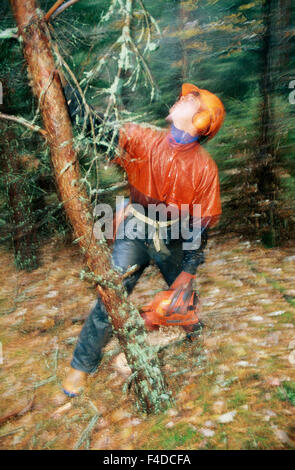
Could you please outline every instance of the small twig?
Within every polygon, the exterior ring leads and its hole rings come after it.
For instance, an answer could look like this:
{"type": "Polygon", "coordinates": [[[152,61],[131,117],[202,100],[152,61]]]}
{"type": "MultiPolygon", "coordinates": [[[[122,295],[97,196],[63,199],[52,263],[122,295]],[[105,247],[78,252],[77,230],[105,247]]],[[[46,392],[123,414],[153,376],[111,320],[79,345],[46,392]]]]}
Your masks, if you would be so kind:
{"type": "Polygon", "coordinates": [[[7,28],[6,30],[0,31],[0,39],[9,39],[11,38],[18,39],[17,30],[17,28],[7,28]]]}
{"type": "Polygon", "coordinates": [[[52,21],[54,19],[59,15],[66,9],[72,5],[78,2],[80,0],[69,0],[69,1],[62,5],[51,15],[51,17],[52,21]]]}
{"type": "Polygon", "coordinates": [[[163,351],[168,349],[169,348],[176,346],[182,345],[184,343],[188,340],[187,336],[185,336],[179,340],[174,341],[165,345],[158,347],[157,350],[158,354],[163,352],[163,351]]]}
{"type": "Polygon", "coordinates": [[[36,125],[31,124],[30,122],[21,117],[19,117],[12,115],[8,115],[0,112],[0,118],[3,119],[12,121],[22,125],[26,127],[35,132],[41,133],[40,134],[44,137],[48,136],[47,135],[47,132],[43,129],[36,125]]]}
{"type": "Polygon", "coordinates": [[[33,388],[34,390],[42,386],[52,382],[57,379],[56,375],[54,375],[52,376],[47,379],[41,381],[34,384],[30,389],[33,388]]]}
{"type": "Polygon", "coordinates": [[[59,0],[55,2],[55,3],[50,9],[47,13],[44,18],[46,22],[48,22],[52,14],[61,6],[64,1],[65,0],[59,0]]]}
{"type": "Polygon", "coordinates": [[[88,400],[91,407],[94,411],[95,414],[99,415],[99,413],[98,409],[94,403],[89,399],[90,400],[88,400]]]}
{"type": "Polygon", "coordinates": [[[6,433],[0,434],[0,439],[7,436],[17,433],[19,431],[25,427],[21,426],[19,427],[18,427],[6,433]]]}
{"type": "Polygon", "coordinates": [[[133,266],[122,275],[122,279],[125,279],[132,275],[140,269],[141,267],[141,266],[137,264],[133,266]]]}
{"type": "Polygon", "coordinates": [[[121,285],[116,285],[114,284],[110,281],[102,278],[102,276],[96,276],[92,273],[82,270],[80,273],[80,277],[83,281],[85,279],[93,282],[93,281],[98,285],[102,287],[105,287],[113,289],[118,292],[121,293],[122,288],[121,285]]]}
{"type": "Polygon", "coordinates": [[[17,416],[21,416],[30,411],[32,408],[34,400],[34,395],[26,404],[26,405],[15,409],[0,417],[0,423],[1,425],[10,419],[15,417],[17,416]]]}
{"type": "Polygon", "coordinates": [[[59,347],[57,344],[57,346],[54,353],[54,371],[56,375],[58,364],[58,359],[59,347]]]}
{"type": "Polygon", "coordinates": [[[93,194],[96,193],[100,195],[115,191],[126,187],[128,186],[128,181],[122,181],[124,182],[119,182],[118,184],[110,186],[106,188],[102,189],[97,189],[99,190],[93,189],[92,192],[93,194]]]}
{"type": "MultiPolygon", "coordinates": [[[[165,350],[172,347],[181,345],[187,342],[190,342],[190,339],[187,333],[186,336],[185,336],[179,340],[174,341],[163,346],[160,346],[157,351],[158,353],[162,353],[165,350]]],[[[198,331],[194,332],[196,333],[191,333],[192,338],[193,337],[197,337],[201,334],[202,330],[198,331]]]]}
{"type": "Polygon", "coordinates": [[[91,419],[87,427],[85,428],[76,444],[75,443],[74,450],[80,449],[79,448],[84,442],[85,441],[90,438],[91,433],[93,429],[97,422],[100,415],[99,414],[95,414],[91,419]]]}
{"type": "Polygon", "coordinates": [[[177,371],[170,374],[170,377],[173,377],[181,375],[188,373],[190,373],[194,367],[196,367],[200,366],[201,362],[200,361],[196,361],[198,362],[195,362],[188,368],[177,371]]]}

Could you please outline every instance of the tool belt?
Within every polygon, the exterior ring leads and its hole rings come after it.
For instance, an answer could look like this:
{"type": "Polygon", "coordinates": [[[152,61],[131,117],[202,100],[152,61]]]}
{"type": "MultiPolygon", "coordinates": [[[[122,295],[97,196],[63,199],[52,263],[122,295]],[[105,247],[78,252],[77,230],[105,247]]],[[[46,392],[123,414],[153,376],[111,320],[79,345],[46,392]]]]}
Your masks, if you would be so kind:
{"type": "Polygon", "coordinates": [[[133,215],[139,220],[155,228],[155,231],[153,235],[153,241],[155,249],[157,252],[162,251],[166,252],[169,251],[163,241],[163,239],[160,239],[160,229],[162,228],[171,226],[176,223],[179,222],[179,217],[176,219],[165,221],[157,221],[148,217],[145,215],[136,210],[132,205],[129,205],[127,211],[133,215]]]}

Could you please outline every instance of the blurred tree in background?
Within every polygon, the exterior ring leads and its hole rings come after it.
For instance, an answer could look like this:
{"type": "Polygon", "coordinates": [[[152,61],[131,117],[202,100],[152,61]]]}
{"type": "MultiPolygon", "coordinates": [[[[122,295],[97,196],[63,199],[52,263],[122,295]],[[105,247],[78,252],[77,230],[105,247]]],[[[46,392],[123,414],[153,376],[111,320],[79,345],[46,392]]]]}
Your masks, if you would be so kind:
{"type": "MultiPolygon", "coordinates": [[[[223,127],[217,136],[205,145],[219,166],[223,204],[223,215],[217,230],[224,230],[262,239],[267,246],[274,246],[293,236],[295,221],[294,207],[295,193],[295,155],[294,112],[289,85],[295,78],[295,32],[295,6],[291,0],[252,1],[230,0],[162,0],[134,1],[79,0],[50,21],[57,64],[73,88],[79,86],[83,94],[81,105],[85,101],[104,116],[104,123],[98,130],[89,128],[89,116],[82,113],[74,126],[76,147],[86,187],[93,201],[113,202],[116,191],[106,192],[106,188],[124,180],[123,172],[109,164],[109,156],[114,149],[114,140],[106,138],[109,123],[120,125],[128,119],[164,127],[168,109],[177,98],[183,81],[192,82],[215,93],[223,100],[227,114],[223,127]]],[[[55,233],[65,234],[70,232],[57,197],[47,147],[41,135],[15,123],[1,121],[0,133],[2,154],[13,155],[13,161],[21,161],[21,167],[1,163],[0,194],[2,241],[14,240],[15,224],[23,224],[30,219],[30,226],[37,228],[39,241],[55,233]],[[8,188],[10,170],[22,183],[26,174],[26,208],[22,221],[13,220],[8,188]]],[[[3,0],[0,6],[0,40],[1,80],[5,97],[0,112],[19,116],[36,125],[41,125],[38,106],[31,93],[20,44],[16,36],[15,26],[8,0],[3,0]]],[[[45,13],[54,5],[54,0],[39,0],[40,7],[45,13]]]]}

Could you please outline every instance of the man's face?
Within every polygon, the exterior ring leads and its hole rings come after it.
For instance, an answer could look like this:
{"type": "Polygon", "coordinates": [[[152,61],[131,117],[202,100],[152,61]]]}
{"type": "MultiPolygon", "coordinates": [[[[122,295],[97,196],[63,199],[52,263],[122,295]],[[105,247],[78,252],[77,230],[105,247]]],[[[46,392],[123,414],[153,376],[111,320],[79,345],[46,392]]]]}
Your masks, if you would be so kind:
{"type": "Polygon", "coordinates": [[[183,96],[170,108],[169,113],[167,120],[171,121],[174,123],[181,121],[185,123],[192,123],[193,116],[199,111],[201,107],[201,103],[199,98],[190,93],[185,96],[183,96]]]}

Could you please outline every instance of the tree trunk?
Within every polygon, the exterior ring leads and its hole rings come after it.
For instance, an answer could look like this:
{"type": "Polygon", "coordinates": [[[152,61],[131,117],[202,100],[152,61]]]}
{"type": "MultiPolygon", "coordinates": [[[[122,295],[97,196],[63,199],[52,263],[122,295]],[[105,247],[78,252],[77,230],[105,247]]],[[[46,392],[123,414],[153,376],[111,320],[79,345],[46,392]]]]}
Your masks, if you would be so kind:
{"type": "Polygon", "coordinates": [[[278,31],[279,53],[279,69],[280,75],[284,75],[283,82],[283,86],[287,86],[291,76],[293,76],[292,73],[286,75],[286,72],[290,66],[291,42],[290,38],[289,31],[292,27],[292,0],[279,0],[278,17],[278,31]]]}
{"type": "Polygon", "coordinates": [[[123,288],[121,276],[110,267],[110,252],[106,242],[96,242],[93,236],[93,224],[90,201],[86,192],[80,184],[80,173],[79,164],[73,146],[73,137],[71,124],[59,76],[56,70],[51,50],[49,32],[42,13],[37,7],[35,0],[10,0],[20,35],[23,41],[24,53],[34,93],[41,103],[41,111],[45,130],[47,131],[53,167],[58,191],[68,217],[72,225],[75,237],[79,242],[87,264],[97,283],[97,289],[106,307],[114,329],[134,376],[135,389],[138,397],[138,405],[145,412],[156,412],[167,406],[169,399],[169,395],[166,391],[157,356],[152,348],[146,345],[146,334],[143,321],[135,307],[126,300],[127,294],[123,288]]]}
{"type": "Polygon", "coordinates": [[[0,147],[0,161],[6,188],[7,200],[9,208],[11,223],[8,237],[12,239],[14,254],[14,259],[17,269],[22,270],[31,271],[38,268],[37,249],[38,244],[35,223],[35,215],[33,209],[33,204],[28,185],[28,181],[24,177],[26,170],[18,153],[18,148],[11,143],[16,140],[16,136],[12,130],[7,130],[8,126],[2,123],[3,131],[5,136],[0,147]],[[6,145],[9,139],[11,145],[6,145]]]}
{"type": "Polygon", "coordinates": [[[258,141],[257,160],[256,170],[257,186],[259,192],[262,200],[262,207],[264,207],[264,217],[260,220],[264,221],[264,226],[262,238],[268,245],[273,246],[277,244],[280,236],[280,219],[277,213],[277,203],[279,188],[279,180],[277,176],[277,167],[275,143],[275,135],[276,129],[275,125],[274,102],[274,66],[276,59],[275,28],[274,19],[276,16],[278,5],[276,0],[265,0],[263,4],[264,26],[265,28],[262,40],[261,54],[262,62],[262,69],[260,83],[261,104],[260,119],[260,133],[258,141]]]}

